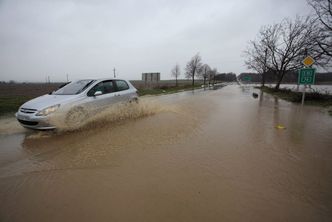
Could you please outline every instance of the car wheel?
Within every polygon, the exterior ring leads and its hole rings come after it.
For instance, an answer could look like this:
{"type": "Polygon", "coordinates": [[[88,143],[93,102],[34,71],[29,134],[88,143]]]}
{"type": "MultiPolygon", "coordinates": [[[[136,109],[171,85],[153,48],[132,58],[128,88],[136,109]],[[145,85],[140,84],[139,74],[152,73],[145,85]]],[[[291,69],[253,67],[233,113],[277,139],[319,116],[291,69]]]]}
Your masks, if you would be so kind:
{"type": "Polygon", "coordinates": [[[129,103],[134,103],[138,104],[139,102],[138,98],[136,97],[137,98],[133,98],[129,100],[129,103]]]}
{"type": "Polygon", "coordinates": [[[87,117],[87,113],[84,109],[83,107],[75,107],[68,111],[68,112],[66,116],[66,122],[67,126],[72,127],[76,127],[81,126],[84,122],[84,121],[87,117]]]}

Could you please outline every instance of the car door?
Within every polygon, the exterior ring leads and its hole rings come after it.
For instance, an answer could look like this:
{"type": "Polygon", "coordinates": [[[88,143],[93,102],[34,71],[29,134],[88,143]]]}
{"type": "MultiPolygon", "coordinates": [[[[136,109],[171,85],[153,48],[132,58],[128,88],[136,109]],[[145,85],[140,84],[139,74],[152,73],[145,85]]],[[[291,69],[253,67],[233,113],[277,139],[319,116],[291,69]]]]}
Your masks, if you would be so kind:
{"type": "Polygon", "coordinates": [[[89,90],[87,94],[87,102],[86,104],[90,107],[88,108],[97,109],[102,109],[114,103],[118,100],[115,87],[113,80],[107,80],[99,83],[89,90]],[[101,94],[97,95],[94,94],[97,92],[101,92],[101,94]]]}
{"type": "Polygon", "coordinates": [[[116,94],[118,98],[119,101],[129,101],[131,99],[131,95],[130,88],[126,81],[122,80],[115,80],[116,90],[116,94]]]}

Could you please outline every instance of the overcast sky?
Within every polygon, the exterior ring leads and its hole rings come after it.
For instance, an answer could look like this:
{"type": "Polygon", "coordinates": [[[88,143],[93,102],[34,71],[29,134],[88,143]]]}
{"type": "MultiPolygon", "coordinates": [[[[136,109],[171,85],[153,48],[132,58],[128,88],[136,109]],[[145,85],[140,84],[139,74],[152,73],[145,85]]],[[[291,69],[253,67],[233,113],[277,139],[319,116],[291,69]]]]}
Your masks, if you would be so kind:
{"type": "Polygon", "coordinates": [[[51,81],[65,81],[68,73],[70,79],[75,79],[91,77],[95,78],[113,76],[113,68],[116,68],[117,77],[128,79],[141,79],[141,72],[161,72],[161,79],[169,79],[172,67],[177,63],[181,66],[183,79],[184,68],[188,60],[199,51],[203,61],[213,67],[217,68],[219,72],[234,72],[238,74],[247,70],[244,64],[243,52],[249,40],[254,39],[262,25],[275,23],[286,17],[292,18],[297,15],[306,15],[311,11],[305,0],[154,0],[66,0],[0,0],[0,80],[33,81],[45,81],[46,76],[50,76],[51,81]]]}

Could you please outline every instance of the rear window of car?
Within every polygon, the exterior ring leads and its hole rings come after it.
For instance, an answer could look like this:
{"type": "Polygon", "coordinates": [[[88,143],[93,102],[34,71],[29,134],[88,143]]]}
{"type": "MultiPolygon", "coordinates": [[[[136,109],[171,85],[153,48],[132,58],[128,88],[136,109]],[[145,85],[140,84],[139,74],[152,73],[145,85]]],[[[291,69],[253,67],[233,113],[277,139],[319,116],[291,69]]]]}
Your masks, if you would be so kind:
{"type": "Polygon", "coordinates": [[[121,80],[117,80],[115,81],[117,86],[118,91],[128,90],[129,88],[129,87],[126,81],[121,80]]]}

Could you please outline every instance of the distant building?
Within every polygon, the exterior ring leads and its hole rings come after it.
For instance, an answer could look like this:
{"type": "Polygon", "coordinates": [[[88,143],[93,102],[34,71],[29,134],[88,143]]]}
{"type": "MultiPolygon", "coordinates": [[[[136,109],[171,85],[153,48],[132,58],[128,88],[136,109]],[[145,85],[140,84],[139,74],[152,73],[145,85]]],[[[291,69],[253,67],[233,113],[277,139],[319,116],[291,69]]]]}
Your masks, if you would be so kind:
{"type": "Polygon", "coordinates": [[[142,73],[142,80],[146,82],[152,83],[156,83],[160,81],[160,73],[142,73]]]}
{"type": "Polygon", "coordinates": [[[154,87],[159,85],[160,77],[160,73],[142,73],[142,79],[144,82],[145,87],[154,87]]]}

